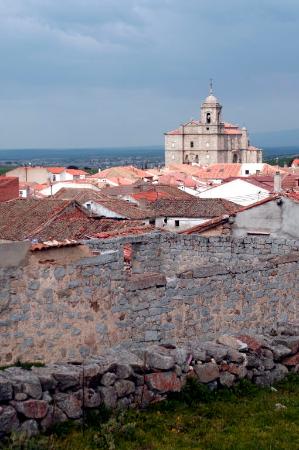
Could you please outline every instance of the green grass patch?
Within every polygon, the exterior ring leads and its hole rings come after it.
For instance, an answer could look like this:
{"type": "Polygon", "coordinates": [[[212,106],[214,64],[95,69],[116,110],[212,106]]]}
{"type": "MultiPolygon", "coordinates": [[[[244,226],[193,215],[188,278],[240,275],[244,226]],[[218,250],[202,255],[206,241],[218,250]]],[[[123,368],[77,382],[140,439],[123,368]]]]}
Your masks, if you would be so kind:
{"type": "Polygon", "coordinates": [[[47,436],[43,436],[24,442],[8,442],[4,448],[14,450],[81,450],[97,449],[120,450],[177,450],[181,449],[192,450],[270,450],[299,449],[299,375],[293,375],[276,386],[277,392],[270,389],[261,389],[245,381],[230,390],[226,389],[211,392],[205,387],[191,380],[181,393],[173,396],[167,401],[157,404],[144,411],[130,410],[126,412],[113,413],[104,408],[87,414],[85,431],[80,424],[62,424],[47,436]],[[277,409],[278,402],[286,408],[277,409]]]}

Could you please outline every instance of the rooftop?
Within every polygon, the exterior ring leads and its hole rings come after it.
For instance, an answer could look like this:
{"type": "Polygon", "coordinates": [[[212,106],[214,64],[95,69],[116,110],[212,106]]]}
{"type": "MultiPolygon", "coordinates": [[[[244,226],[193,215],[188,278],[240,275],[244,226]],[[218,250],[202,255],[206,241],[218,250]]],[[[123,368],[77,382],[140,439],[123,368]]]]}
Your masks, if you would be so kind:
{"type": "Polygon", "coordinates": [[[198,198],[193,197],[187,200],[175,199],[160,199],[150,205],[151,209],[155,212],[156,216],[175,217],[198,218],[211,218],[220,216],[226,214],[230,214],[234,213],[240,209],[240,205],[231,202],[224,199],[198,198]]]}

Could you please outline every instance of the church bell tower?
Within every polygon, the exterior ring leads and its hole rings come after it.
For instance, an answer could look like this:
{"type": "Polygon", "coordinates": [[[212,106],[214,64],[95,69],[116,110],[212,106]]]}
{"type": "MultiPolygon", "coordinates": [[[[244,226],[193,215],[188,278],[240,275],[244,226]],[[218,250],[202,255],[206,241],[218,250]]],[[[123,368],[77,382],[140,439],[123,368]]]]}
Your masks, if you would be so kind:
{"type": "Polygon", "coordinates": [[[218,131],[218,127],[220,126],[221,122],[221,116],[222,106],[214,95],[213,92],[213,84],[211,79],[210,84],[210,91],[208,96],[203,103],[201,107],[201,119],[200,121],[202,125],[206,127],[206,131],[218,131]]]}

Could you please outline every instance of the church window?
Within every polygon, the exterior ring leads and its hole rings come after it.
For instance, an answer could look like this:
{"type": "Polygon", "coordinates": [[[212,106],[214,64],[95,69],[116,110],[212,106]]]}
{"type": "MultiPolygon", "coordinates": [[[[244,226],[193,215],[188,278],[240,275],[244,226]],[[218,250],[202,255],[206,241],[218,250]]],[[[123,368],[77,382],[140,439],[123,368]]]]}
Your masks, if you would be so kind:
{"type": "Polygon", "coordinates": [[[206,129],[208,132],[210,128],[208,127],[206,127],[206,129]]]}
{"type": "Polygon", "coordinates": [[[192,140],[190,143],[190,147],[193,148],[194,146],[194,142],[192,140]]]}
{"type": "Polygon", "coordinates": [[[235,154],[233,156],[233,163],[237,163],[238,161],[238,156],[239,155],[235,154]]]}
{"type": "Polygon", "coordinates": [[[206,115],[206,121],[209,125],[211,122],[211,113],[208,112],[206,115]]]}
{"type": "Polygon", "coordinates": [[[199,162],[199,158],[197,154],[195,157],[195,162],[198,163],[199,162]]]}

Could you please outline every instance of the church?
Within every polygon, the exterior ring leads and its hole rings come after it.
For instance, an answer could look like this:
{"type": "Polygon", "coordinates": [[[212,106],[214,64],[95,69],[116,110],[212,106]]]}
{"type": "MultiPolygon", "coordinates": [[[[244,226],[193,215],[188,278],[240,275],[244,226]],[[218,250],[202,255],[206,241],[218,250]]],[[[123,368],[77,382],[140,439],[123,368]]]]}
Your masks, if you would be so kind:
{"type": "Polygon", "coordinates": [[[165,133],[165,165],[169,166],[172,164],[186,164],[197,163],[201,165],[206,165],[218,163],[262,163],[262,150],[250,145],[250,143],[247,129],[222,121],[222,106],[217,98],[213,95],[213,87],[211,82],[210,89],[210,93],[201,106],[200,120],[192,120],[180,126],[175,130],[165,133]]]}

